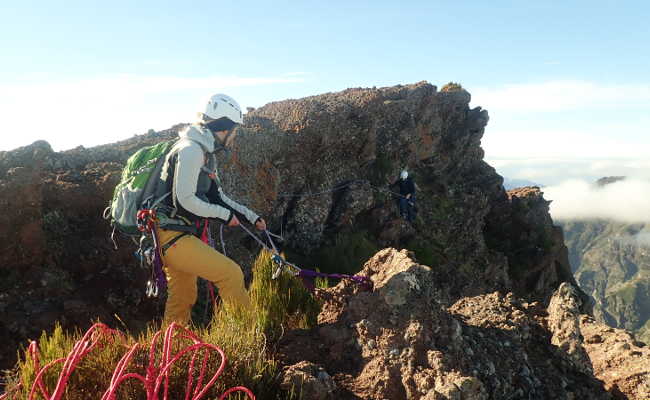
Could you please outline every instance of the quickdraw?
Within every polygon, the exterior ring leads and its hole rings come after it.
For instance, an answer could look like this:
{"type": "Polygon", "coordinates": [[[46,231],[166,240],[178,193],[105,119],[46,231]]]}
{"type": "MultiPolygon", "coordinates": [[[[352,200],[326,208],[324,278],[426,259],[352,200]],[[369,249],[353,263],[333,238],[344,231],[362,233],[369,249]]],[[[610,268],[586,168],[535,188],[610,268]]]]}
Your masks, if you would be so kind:
{"type": "Polygon", "coordinates": [[[272,236],[279,237],[266,230],[264,232],[266,237],[272,248],[270,248],[252,232],[240,223],[241,228],[250,236],[254,238],[263,248],[272,253],[272,261],[278,266],[272,276],[273,280],[277,279],[284,270],[294,276],[301,278],[304,286],[312,292],[315,290],[314,279],[318,277],[337,279],[348,279],[358,284],[366,290],[373,291],[373,282],[367,277],[358,275],[336,274],[328,274],[300,268],[281,257],[271,237],[272,236]]]}
{"type": "Polygon", "coordinates": [[[156,211],[152,209],[143,209],[138,211],[136,216],[137,226],[139,231],[145,233],[153,231],[155,227],[156,215],[156,211]]]}
{"type": "Polygon", "coordinates": [[[368,277],[357,275],[338,274],[338,273],[331,274],[323,273],[317,271],[302,269],[293,264],[286,261],[279,255],[276,254],[272,256],[272,261],[278,266],[271,279],[277,279],[284,270],[294,276],[301,278],[304,286],[312,292],[315,290],[314,278],[341,279],[345,279],[350,280],[356,283],[366,290],[371,292],[373,289],[373,282],[368,277]]]}
{"type": "Polygon", "coordinates": [[[139,231],[143,233],[140,242],[140,246],[135,255],[141,260],[141,266],[144,268],[150,267],[151,274],[146,284],[146,297],[157,297],[162,290],[166,288],[167,284],[166,277],[164,272],[161,251],[155,227],[156,227],[157,218],[155,210],[151,209],[138,210],[137,217],[137,226],[139,231]],[[153,243],[148,244],[147,241],[150,236],[153,243]]]}
{"type": "Polygon", "coordinates": [[[271,279],[276,280],[284,270],[292,275],[296,276],[300,273],[301,269],[294,264],[290,263],[285,260],[278,254],[274,254],[272,257],[272,261],[277,265],[277,268],[273,274],[271,279]]]}

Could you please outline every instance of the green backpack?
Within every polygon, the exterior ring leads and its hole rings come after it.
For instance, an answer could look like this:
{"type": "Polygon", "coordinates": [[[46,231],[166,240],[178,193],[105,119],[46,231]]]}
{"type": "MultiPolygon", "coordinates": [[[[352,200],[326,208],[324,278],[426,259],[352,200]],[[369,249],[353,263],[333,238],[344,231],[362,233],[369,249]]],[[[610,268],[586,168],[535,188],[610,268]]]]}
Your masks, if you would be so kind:
{"type": "Polygon", "coordinates": [[[160,174],[167,154],[177,141],[170,140],[140,149],[128,159],[122,173],[121,179],[114,191],[113,197],[109,205],[104,212],[104,219],[110,219],[114,228],[127,235],[136,235],[140,233],[137,226],[137,214],[140,209],[148,208],[162,200],[166,195],[161,198],[157,192],[159,188],[160,174]]]}

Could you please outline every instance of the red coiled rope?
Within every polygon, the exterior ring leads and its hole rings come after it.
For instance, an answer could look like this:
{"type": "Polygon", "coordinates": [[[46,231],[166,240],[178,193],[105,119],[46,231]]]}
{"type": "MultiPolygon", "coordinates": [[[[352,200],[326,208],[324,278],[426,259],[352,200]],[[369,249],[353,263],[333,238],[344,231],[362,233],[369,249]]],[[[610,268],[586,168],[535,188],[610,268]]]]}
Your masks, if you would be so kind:
{"type": "MultiPolygon", "coordinates": [[[[189,330],[173,322],[165,331],[162,347],[163,351],[160,361],[156,366],[156,344],[161,336],[162,331],[157,332],[152,339],[149,350],[149,360],[145,376],[135,373],[129,373],[125,371],[139,346],[136,342],[119,361],[113,373],[109,386],[102,396],[101,400],[115,400],[116,392],[120,385],[126,380],[131,378],[139,380],[144,385],[148,400],[159,400],[160,389],[164,388],[162,399],[168,400],[169,378],[169,372],[173,364],[186,354],[192,351],[192,356],[188,370],[188,378],[186,386],[185,400],[199,400],[204,396],[224,371],[227,360],[223,351],[217,346],[204,342],[189,330]],[[221,358],[221,363],[217,371],[207,383],[203,385],[207,369],[209,357],[211,352],[218,352],[221,358]],[[181,349],[176,354],[172,354],[173,342],[174,338],[179,338],[189,340],[193,343],[181,349]],[[197,380],[194,385],[194,377],[195,363],[203,352],[200,372],[197,380]]],[[[42,397],[48,400],[60,400],[64,393],[66,385],[71,375],[82,359],[98,345],[102,336],[109,335],[112,341],[117,335],[124,341],[124,336],[119,332],[109,328],[101,323],[96,323],[85,334],[82,339],[76,342],[72,350],[67,357],[58,359],[40,369],[38,348],[36,342],[32,341],[28,348],[28,353],[33,361],[37,373],[29,395],[29,400],[34,400],[39,390],[42,397]],[[64,365],[52,395],[48,392],[42,380],[46,371],[54,365],[63,361],[64,365]]],[[[222,400],[234,392],[244,392],[249,399],[255,399],[254,395],[248,388],[237,386],[226,390],[218,399],[222,400]]],[[[0,396],[0,400],[6,399],[9,393],[0,396]]]]}

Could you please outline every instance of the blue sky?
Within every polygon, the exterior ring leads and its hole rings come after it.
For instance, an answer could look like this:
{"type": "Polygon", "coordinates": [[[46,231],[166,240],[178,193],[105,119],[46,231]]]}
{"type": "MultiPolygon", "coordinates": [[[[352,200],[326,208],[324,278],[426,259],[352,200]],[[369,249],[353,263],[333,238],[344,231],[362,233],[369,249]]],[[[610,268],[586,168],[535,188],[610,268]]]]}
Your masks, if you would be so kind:
{"type": "Polygon", "coordinates": [[[451,81],[459,82],[473,94],[472,105],[487,108],[491,117],[483,142],[487,157],[504,175],[553,183],[564,175],[544,176],[546,163],[568,163],[571,174],[579,177],[620,172],[642,175],[650,168],[650,54],[649,3],[638,1],[555,1],[541,2],[501,1],[409,1],[343,1],[193,2],[189,5],[170,1],[117,1],[19,2],[0,0],[0,121],[5,129],[0,150],[8,150],[45,138],[56,150],[106,143],[191,120],[202,99],[219,90],[236,97],[244,107],[353,87],[389,86],[426,80],[439,86],[451,81]]]}

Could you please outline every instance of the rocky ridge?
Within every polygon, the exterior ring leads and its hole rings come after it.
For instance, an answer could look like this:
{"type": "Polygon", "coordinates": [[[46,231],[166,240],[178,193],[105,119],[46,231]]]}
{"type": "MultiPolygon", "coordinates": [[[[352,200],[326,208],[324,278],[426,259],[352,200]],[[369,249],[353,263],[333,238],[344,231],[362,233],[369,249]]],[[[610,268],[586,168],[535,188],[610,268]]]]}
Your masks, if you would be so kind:
{"type": "Polygon", "coordinates": [[[361,273],[371,278],[375,286],[373,293],[361,291],[353,284],[344,282],[321,293],[324,303],[317,328],[304,332],[290,332],[283,342],[282,350],[287,364],[284,373],[285,385],[301,383],[309,399],[487,399],[518,398],[535,399],[645,399],[650,392],[650,350],[624,331],[610,328],[581,313],[579,291],[569,283],[563,283],[553,295],[548,306],[538,302],[527,302],[509,293],[496,292],[464,298],[446,306],[441,285],[436,276],[436,269],[418,263],[407,250],[398,251],[390,248],[382,250],[366,263],[361,273]]]}

